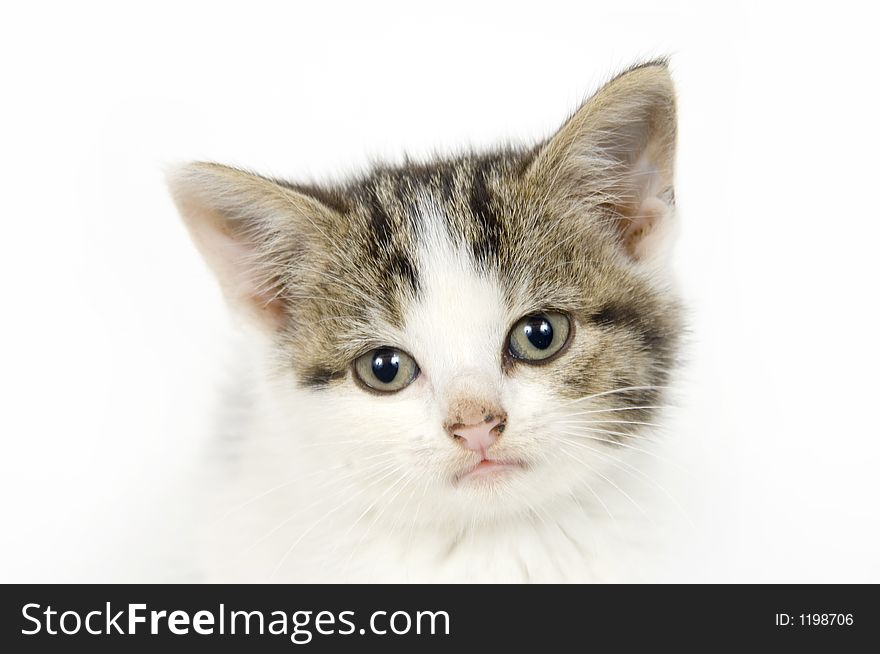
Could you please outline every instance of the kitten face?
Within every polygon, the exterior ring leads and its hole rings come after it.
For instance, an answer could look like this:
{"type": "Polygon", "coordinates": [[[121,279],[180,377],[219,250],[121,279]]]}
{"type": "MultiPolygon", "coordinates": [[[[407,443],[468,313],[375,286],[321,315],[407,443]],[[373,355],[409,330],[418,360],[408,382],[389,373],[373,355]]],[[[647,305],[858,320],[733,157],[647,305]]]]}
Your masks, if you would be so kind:
{"type": "Polygon", "coordinates": [[[341,464],[355,502],[396,520],[464,525],[538,511],[560,498],[588,496],[590,480],[651,421],[675,357],[679,328],[679,305],[666,288],[661,259],[671,214],[674,103],[668,74],[662,61],[627,71],[587,102],[552,139],[536,148],[377,170],[345,187],[317,189],[275,181],[212,164],[194,164],[173,180],[174,193],[193,233],[233,303],[251,313],[271,339],[276,393],[290,425],[290,456],[313,456],[316,466],[331,460],[341,464]]]}

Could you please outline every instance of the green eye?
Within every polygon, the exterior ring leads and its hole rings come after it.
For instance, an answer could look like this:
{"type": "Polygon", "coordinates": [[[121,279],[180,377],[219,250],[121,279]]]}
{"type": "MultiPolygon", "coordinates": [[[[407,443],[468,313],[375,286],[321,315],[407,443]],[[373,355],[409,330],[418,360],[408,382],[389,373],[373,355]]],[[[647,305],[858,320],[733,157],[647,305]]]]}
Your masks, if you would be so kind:
{"type": "Polygon", "coordinates": [[[526,316],[519,320],[511,330],[508,340],[508,350],[511,356],[516,359],[528,362],[538,362],[549,359],[560,352],[568,341],[571,330],[570,320],[566,315],[556,312],[546,312],[526,316]]]}
{"type": "Polygon", "coordinates": [[[356,376],[364,385],[375,391],[390,393],[400,391],[411,383],[419,373],[419,369],[414,359],[403,351],[392,348],[378,348],[367,353],[355,360],[353,367],[356,376]]]}

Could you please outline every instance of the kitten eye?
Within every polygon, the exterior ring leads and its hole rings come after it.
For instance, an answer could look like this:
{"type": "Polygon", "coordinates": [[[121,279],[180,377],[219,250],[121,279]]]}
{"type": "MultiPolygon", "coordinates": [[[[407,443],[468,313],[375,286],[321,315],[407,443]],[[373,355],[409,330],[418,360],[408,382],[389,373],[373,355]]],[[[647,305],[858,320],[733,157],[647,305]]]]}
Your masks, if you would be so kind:
{"type": "Polygon", "coordinates": [[[381,392],[397,392],[409,385],[419,373],[419,369],[414,359],[404,352],[391,348],[379,348],[366,353],[354,361],[354,371],[358,379],[369,388],[381,392]]]}
{"type": "Polygon", "coordinates": [[[547,312],[525,316],[515,324],[510,333],[508,340],[508,350],[511,356],[516,359],[528,362],[539,362],[550,358],[559,353],[566,344],[571,330],[569,318],[564,314],[556,312],[547,312]]]}

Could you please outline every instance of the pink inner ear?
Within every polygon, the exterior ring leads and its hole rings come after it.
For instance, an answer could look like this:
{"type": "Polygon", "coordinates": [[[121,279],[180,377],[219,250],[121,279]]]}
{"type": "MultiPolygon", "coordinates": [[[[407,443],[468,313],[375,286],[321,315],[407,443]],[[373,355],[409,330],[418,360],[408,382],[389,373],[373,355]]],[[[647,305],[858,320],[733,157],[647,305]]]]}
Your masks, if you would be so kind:
{"type": "Polygon", "coordinates": [[[223,230],[218,230],[213,237],[217,242],[220,265],[224,270],[217,272],[228,293],[248,311],[264,324],[272,328],[280,326],[284,318],[283,304],[276,294],[277,289],[268,284],[268,280],[259,280],[255,274],[254,252],[248,244],[229,235],[223,230]]]}
{"type": "Polygon", "coordinates": [[[639,158],[632,165],[629,174],[630,186],[633,202],[618,208],[622,216],[620,223],[621,241],[627,253],[635,260],[643,260],[658,252],[664,245],[664,237],[668,232],[667,223],[670,222],[672,211],[672,179],[671,172],[663,170],[655,144],[649,144],[639,158]]]}
{"type": "Polygon", "coordinates": [[[664,223],[670,219],[671,207],[659,198],[654,196],[644,199],[633,214],[621,218],[621,237],[624,248],[631,257],[637,260],[643,260],[648,257],[662,247],[663,236],[665,235],[664,223]]]}
{"type": "Polygon", "coordinates": [[[185,214],[187,225],[210,267],[219,281],[222,289],[229,299],[237,304],[264,325],[274,329],[283,322],[283,304],[275,294],[275,289],[268,286],[264,280],[258,280],[255,274],[254,250],[245,240],[230,233],[228,220],[216,211],[202,207],[199,212],[193,211],[185,214]]]}

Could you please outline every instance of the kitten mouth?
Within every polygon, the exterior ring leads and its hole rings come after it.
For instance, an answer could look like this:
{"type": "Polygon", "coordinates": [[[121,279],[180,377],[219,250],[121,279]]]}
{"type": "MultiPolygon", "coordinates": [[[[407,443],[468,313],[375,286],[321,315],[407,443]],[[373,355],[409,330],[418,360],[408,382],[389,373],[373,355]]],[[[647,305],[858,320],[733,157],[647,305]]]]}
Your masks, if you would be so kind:
{"type": "Polygon", "coordinates": [[[471,481],[484,480],[488,481],[507,476],[515,471],[524,469],[524,465],[516,461],[505,461],[488,459],[484,459],[468,470],[456,478],[455,485],[471,481]]]}

